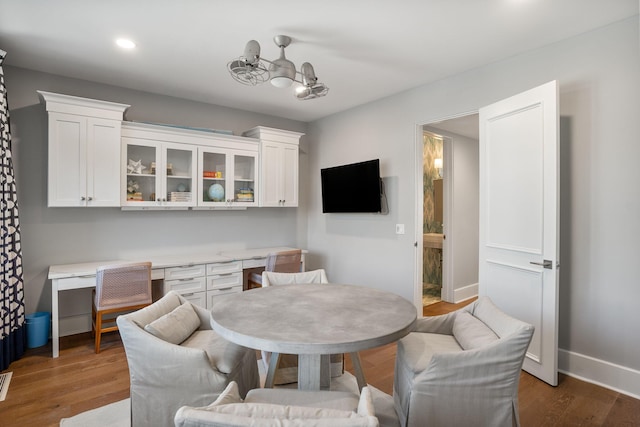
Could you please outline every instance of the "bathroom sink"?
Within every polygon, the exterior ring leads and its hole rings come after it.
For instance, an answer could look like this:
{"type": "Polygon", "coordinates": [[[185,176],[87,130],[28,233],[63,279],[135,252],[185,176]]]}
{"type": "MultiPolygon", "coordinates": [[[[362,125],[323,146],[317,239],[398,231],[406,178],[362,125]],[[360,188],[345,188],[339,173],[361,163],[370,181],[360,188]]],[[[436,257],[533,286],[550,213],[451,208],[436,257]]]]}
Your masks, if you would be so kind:
{"type": "Polygon", "coordinates": [[[434,248],[441,249],[444,238],[444,235],[441,233],[427,233],[423,235],[423,246],[429,248],[434,248]]]}

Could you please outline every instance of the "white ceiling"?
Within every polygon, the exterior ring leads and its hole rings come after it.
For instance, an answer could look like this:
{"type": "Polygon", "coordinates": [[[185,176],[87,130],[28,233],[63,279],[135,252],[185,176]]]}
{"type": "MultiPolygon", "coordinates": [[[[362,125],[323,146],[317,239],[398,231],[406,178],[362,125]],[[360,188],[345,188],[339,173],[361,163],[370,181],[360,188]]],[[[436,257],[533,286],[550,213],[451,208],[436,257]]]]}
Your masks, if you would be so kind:
{"type": "Polygon", "coordinates": [[[638,14],[638,0],[323,0],[109,0],[0,0],[0,49],[7,51],[6,64],[82,79],[305,121],[309,121],[524,52],[638,14]],[[278,34],[290,35],[294,41],[286,50],[287,57],[299,67],[305,60],[312,63],[319,78],[331,88],[327,97],[305,101],[294,99],[291,89],[277,89],[267,84],[257,87],[247,87],[234,82],[226,70],[227,62],[241,55],[248,40],[255,39],[262,45],[262,57],[275,60],[280,52],[271,39],[278,34]],[[113,44],[116,37],[131,37],[139,46],[133,51],[124,51],[113,44]]]}

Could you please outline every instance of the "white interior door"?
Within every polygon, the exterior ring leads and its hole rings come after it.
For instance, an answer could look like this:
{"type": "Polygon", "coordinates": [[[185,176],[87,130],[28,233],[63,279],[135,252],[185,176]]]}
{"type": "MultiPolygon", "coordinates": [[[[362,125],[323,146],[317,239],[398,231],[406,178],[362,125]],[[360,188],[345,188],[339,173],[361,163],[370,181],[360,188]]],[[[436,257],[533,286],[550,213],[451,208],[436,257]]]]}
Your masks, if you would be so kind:
{"type": "Polygon", "coordinates": [[[553,81],[546,84],[480,109],[480,202],[479,293],[490,297],[496,305],[511,315],[535,326],[535,332],[524,363],[524,370],[552,385],[557,385],[558,283],[558,107],[557,82],[553,81]]]}

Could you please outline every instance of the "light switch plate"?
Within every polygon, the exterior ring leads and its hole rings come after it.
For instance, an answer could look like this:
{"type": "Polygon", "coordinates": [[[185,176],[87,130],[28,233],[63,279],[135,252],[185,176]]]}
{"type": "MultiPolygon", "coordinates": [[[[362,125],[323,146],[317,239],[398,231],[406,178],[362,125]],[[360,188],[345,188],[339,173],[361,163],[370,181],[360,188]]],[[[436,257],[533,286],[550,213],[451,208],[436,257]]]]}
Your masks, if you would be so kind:
{"type": "Polygon", "coordinates": [[[396,224],[396,234],[405,234],[405,225],[403,224],[396,224]]]}

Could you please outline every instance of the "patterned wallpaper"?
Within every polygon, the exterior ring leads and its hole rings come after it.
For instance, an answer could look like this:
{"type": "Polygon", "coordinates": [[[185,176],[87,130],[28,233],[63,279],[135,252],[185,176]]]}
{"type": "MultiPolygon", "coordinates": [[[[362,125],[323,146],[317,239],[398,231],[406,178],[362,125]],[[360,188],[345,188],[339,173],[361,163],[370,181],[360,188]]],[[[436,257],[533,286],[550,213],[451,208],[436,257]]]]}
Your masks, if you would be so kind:
{"type": "MultiPolygon", "coordinates": [[[[443,233],[442,222],[435,221],[434,216],[434,180],[439,178],[438,172],[434,165],[434,159],[443,157],[443,140],[440,138],[428,133],[423,133],[423,168],[424,206],[423,216],[424,220],[423,229],[423,233],[443,233]]],[[[441,255],[441,249],[424,248],[423,259],[423,283],[442,285],[442,275],[440,259],[441,255]]]]}

